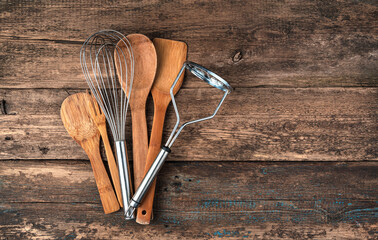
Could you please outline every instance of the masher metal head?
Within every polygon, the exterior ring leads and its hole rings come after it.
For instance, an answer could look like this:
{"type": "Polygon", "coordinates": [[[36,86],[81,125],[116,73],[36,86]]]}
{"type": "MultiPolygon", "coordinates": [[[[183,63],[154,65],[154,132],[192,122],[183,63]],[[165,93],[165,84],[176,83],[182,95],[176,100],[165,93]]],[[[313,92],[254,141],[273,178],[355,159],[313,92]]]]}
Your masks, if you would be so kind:
{"type": "Polygon", "coordinates": [[[216,74],[200,65],[193,62],[187,61],[185,63],[185,67],[193,74],[199,78],[206,82],[210,85],[224,91],[229,93],[233,91],[232,87],[222,78],[216,74]]]}

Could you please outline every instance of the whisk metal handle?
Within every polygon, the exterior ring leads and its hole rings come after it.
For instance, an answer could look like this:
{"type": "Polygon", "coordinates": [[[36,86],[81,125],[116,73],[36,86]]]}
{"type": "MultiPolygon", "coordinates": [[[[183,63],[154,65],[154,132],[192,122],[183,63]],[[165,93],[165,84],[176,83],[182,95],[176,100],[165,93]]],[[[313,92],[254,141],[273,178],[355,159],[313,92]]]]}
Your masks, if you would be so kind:
{"type": "Polygon", "coordinates": [[[127,220],[131,220],[135,218],[135,216],[132,211],[131,213],[129,210],[131,194],[132,194],[131,176],[130,174],[128,160],[127,161],[126,145],[124,141],[117,141],[115,142],[117,157],[118,167],[121,187],[123,206],[124,204],[124,211],[125,219],[127,220]]]}
{"type": "Polygon", "coordinates": [[[167,147],[162,147],[162,148],[158,155],[149,169],[142,181],[138,189],[137,189],[130,202],[130,208],[129,212],[134,212],[135,208],[137,208],[140,204],[143,199],[143,198],[148,191],[150,187],[157,175],[165,161],[166,157],[167,157],[171,150],[167,147]]]}

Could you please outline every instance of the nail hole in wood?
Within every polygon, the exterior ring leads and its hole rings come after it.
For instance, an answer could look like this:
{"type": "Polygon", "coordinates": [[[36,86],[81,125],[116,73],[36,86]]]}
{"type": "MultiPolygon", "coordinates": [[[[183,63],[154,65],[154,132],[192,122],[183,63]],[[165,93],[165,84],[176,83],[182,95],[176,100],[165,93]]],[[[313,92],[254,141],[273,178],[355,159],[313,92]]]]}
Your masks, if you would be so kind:
{"type": "Polygon", "coordinates": [[[143,210],[142,213],[142,215],[146,215],[147,211],[146,213],[146,210],[143,210]]]}

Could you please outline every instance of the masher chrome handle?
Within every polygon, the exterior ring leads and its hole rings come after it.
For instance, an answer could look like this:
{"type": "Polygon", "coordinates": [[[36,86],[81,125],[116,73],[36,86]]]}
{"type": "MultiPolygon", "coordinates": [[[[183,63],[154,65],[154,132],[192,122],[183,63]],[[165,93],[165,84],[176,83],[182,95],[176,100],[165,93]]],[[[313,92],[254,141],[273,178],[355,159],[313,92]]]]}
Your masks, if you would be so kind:
{"type": "Polygon", "coordinates": [[[151,166],[146,174],[143,179],[137,190],[133,196],[130,202],[130,206],[129,211],[131,213],[135,211],[135,207],[136,209],[140,204],[144,196],[148,191],[151,185],[156,177],[162,166],[165,161],[166,158],[170,152],[170,149],[167,147],[162,147],[162,148],[158,155],[151,166]]]}

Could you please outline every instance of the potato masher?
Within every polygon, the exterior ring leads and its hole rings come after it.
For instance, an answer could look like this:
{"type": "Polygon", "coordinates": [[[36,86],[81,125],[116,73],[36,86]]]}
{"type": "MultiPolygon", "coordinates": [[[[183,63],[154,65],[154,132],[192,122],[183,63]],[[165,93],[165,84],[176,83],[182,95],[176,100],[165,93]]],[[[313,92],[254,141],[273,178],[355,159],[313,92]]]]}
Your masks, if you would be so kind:
{"type": "Polygon", "coordinates": [[[170,93],[177,120],[172,132],[168,140],[161,150],[146,174],[131,200],[130,203],[128,212],[132,214],[139,205],[162,166],[166,158],[171,151],[170,148],[173,144],[184,127],[190,124],[195,123],[213,118],[215,116],[227,95],[232,91],[232,87],[223,79],[214,73],[207,69],[195,63],[188,61],[187,60],[184,64],[170,89],[170,93]],[[180,122],[180,118],[173,92],[174,88],[185,69],[188,69],[192,74],[206,82],[212,86],[221,90],[225,92],[223,96],[215,110],[212,115],[202,118],[190,121],[184,123],[178,128],[180,122]]]}

